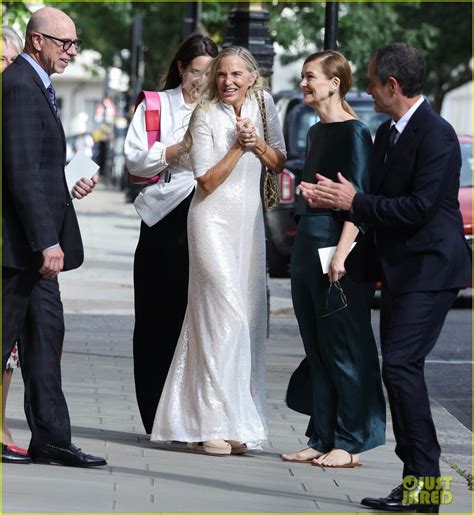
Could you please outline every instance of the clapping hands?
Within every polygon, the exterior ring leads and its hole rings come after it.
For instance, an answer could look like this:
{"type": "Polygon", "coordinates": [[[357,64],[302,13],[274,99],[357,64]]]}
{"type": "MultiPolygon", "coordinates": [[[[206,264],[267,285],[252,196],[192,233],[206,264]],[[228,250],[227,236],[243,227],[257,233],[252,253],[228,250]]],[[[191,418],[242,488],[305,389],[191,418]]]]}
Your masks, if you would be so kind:
{"type": "Polygon", "coordinates": [[[242,147],[246,149],[253,150],[257,143],[257,138],[256,131],[255,127],[253,123],[250,119],[237,117],[237,138],[239,143],[242,147]]]}
{"type": "Polygon", "coordinates": [[[340,173],[336,174],[338,182],[333,181],[324,176],[317,173],[316,178],[317,184],[304,182],[300,182],[300,191],[310,207],[315,208],[330,208],[341,209],[346,211],[350,211],[352,207],[352,203],[357,191],[350,181],[349,181],[340,173]]]}

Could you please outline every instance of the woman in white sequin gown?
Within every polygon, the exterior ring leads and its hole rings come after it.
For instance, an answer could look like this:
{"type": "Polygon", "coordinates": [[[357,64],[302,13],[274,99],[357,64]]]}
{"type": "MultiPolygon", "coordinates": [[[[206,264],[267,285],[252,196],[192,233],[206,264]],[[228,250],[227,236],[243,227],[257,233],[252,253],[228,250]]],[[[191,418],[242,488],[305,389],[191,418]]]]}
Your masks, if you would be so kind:
{"type": "Polygon", "coordinates": [[[203,441],[204,451],[213,454],[244,453],[246,448],[264,444],[268,436],[265,418],[264,344],[266,335],[265,238],[260,188],[261,164],[280,171],[285,161],[284,141],[273,100],[269,94],[265,93],[268,131],[268,143],[263,138],[263,126],[254,92],[261,87],[256,63],[248,51],[240,47],[231,47],[222,51],[212,64],[209,74],[208,96],[196,109],[189,127],[191,161],[198,186],[190,207],[188,218],[188,231],[190,266],[188,304],[181,334],[158,407],[151,437],[152,441],[182,441],[194,446],[203,441]]]}

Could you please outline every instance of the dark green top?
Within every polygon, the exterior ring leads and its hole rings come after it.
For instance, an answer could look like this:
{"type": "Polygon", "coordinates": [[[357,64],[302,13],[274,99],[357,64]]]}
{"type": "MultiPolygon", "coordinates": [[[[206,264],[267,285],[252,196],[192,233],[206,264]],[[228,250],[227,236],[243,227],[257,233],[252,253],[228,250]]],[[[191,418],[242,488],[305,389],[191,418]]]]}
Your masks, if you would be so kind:
{"type": "MultiPolygon", "coordinates": [[[[333,180],[337,180],[337,172],[341,172],[344,177],[353,183],[357,190],[363,192],[368,191],[369,183],[369,167],[373,143],[369,129],[360,120],[349,120],[344,122],[324,123],[319,122],[310,128],[307,138],[307,148],[302,180],[311,183],[316,183],[315,174],[319,173],[333,180]]],[[[330,210],[326,210],[309,207],[304,198],[300,194],[297,205],[296,215],[319,215],[333,212],[330,210]]]]}

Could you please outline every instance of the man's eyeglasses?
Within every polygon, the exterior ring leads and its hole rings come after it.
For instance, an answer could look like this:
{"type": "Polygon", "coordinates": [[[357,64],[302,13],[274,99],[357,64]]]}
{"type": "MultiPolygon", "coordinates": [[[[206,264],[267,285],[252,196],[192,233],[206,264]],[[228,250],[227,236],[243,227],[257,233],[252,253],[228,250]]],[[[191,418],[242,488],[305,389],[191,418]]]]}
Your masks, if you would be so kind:
{"type": "Polygon", "coordinates": [[[79,50],[80,46],[82,42],[80,39],[73,40],[57,38],[47,34],[41,33],[39,31],[39,34],[46,38],[54,40],[59,42],[62,43],[62,50],[66,52],[74,45],[76,50],[79,50]]]}
{"type": "Polygon", "coordinates": [[[338,280],[335,282],[329,284],[328,292],[326,299],[326,312],[318,317],[320,318],[325,318],[335,313],[344,309],[348,306],[347,298],[338,280]],[[331,293],[333,287],[338,293],[336,300],[332,299],[333,295],[331,293]]]}

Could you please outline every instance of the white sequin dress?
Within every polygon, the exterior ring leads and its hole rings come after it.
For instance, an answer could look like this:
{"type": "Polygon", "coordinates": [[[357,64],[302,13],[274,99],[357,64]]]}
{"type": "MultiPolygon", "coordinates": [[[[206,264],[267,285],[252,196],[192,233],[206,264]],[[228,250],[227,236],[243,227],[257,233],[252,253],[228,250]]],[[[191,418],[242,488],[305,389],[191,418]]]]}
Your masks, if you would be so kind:
{"type": "MultiPolygon", "coordinates": [[[[260,189],[261,163],[249,150],[242,157],[228,178],[208,196],[198,187],[190,207],[188,218],[188,231],[190,264],[188,306],[182,330],[155,417],[151,441],[201,442],[216,439],[235,440],[247,443],[250,447],[264,444],[267,440],[264,349],[266,334],[265,238],[260,189]]],[[[220,102],[198,110],[192,131],[193,143],[191,155],[195,177],[201,176],[224,157],[236,139],[236,118],[232,106],[220,102]]],[[[273,100],[270,95],[265,94],[270,146],[285,153],[284,141],[273,100]]],[[[252,119],[259,135],[263,136],[263,129],[256,99],[247,98],[242,108],[241,116],[252,119]]]]}

